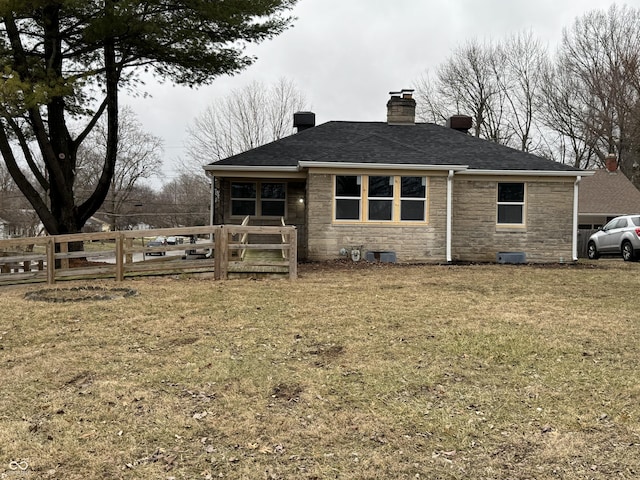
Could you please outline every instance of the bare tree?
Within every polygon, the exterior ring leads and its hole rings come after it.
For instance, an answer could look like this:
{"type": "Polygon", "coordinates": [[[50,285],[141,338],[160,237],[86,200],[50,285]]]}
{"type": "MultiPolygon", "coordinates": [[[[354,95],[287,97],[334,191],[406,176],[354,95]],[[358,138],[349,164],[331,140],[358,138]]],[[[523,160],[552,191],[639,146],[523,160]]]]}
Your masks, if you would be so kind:
{"type": "Polygon", "coordinates": [[[541,149],[534,138],[536,130],[535,121],[538,112],[536,99],[540,95],[547,58],[546,48],[529,30],[513,35],[500,44],[498,48],[500,52],[493,64],[496,78],[500,91],[504,96],[508,113],[505,120],[507,124],[506,130],[510,133],[513,139],[510,145],[523,151],[536,151],[541,149]]]}
{"type": "MultiPolygon", "coordinates": [[[[111,179],[109,191],[100,211],[106,214],[113,230],[127,228],[128,222],[122,216],[127,205],[132,196],[134,189],[142,180],[147,179],[159,172],[161,165],[162,139],[144,131],[135,114],[128,106],[120,110],[120,119],[118,127],[118,151],[115,172],[111,179]]],[[[77,172],[78,184],[86,188],[79,192],[80,198],[84,194],[92,191],[94,185],[98,182],[107,145],[107,125],[101,120],[82,146],[78,152],[77,172]]]]}
{"type": "Polygon", "coordinates": [[[570,164],[577,168],[595,168],[597,157],[594,152],[596,139],[585,120],[588,114],[586,106],[582,100],[585,95],[583,91],[584,86],[562,62],[556,62],[545,67],[541,87],[541,94],[538,98],[539,110],[539,119],[545,134],[543,138],[554,140],[548,142],[548,151],[553,159],[562,163],[570,164]]]}
{"type": "Polygon", "coordinates": [[[165,213],[157,221],[158,226],[172,227],[205,225],[209,224],[210,192],[210,183],[204,175],[182,174],[168,183],[164,184],[158,196],[159,211],[165,213]]]}
{"type": "Polygon", "coordinates": [[[452,55],[437,71],[437,88],[444,101],[448,104],[454,106],[456,113],[464,113],[472,116],[474,120],[474,135],[496,140],[498,135],[489,120],[491,115],[495,117],[499,114],[500,108],[495,104],[498,93],[498,86],[495,78],[493,65],[494,61],[495,47],[490,44],[481,44],[472,39],[462,46],[454,50],[452,55]]]}
{"type": "Polygon", "coordinates": [[[572,119],[575,124],[584,123],[578,132],[579,140],[590,148],[601,164],[607,153],[617,153],[621,168],[629,177],[633,176],[634,165],[638,162],[637,139],[640,134],[638,112],[640,103],[640,10],[626,6],[619,7],[613,4],[608,11],[592,11],[577,19],[570,29],[565,30],[557,61],[576,82],[575,88],[581,108],[568,112],[578,116],[572,119]]]}
{"type": "Polygon", "coordinates": [[[416,115],[421,121],[439,124],[444,124],[450,116],[459,113],[450,107],[438,90],[437,78],[435,81],[431,72],[426,72],[415,81],[416,115]]]}
{"type": "Polygon", "coordinates": [[[232,91],[229,95],[213,102],[194,121],[187,129],[189,135],[187,150],[192,163],[199,166],[248,150],[293,133],[292,121],[294,112],[305,109],[305,98],[293,81],[283,78],[268,87],[260,82],[254,82],[243,88],[232,91]]]}

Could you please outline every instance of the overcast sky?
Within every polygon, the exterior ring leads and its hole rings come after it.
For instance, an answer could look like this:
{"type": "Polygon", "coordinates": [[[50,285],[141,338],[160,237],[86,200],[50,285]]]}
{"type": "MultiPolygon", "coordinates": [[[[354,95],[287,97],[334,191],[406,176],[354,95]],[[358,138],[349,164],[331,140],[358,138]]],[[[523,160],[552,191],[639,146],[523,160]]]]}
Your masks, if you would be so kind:
{"type": "MultiPolygon", "coordinates": [[[[121,104],[131,105],[145,130],[163,139],[165,147],[163,182],[175,176],[172,166],[185,155],[186,127],[214,100],[255,80],[270,84],[282,77],[293,80],[307,98],[309,109],[315,112],[317,125],[331,120],[382,121],[386,119],[386,103],[390,91],[413,87],[416,79],[425,72],[434,69],[449,57],[455,47],[470,39],[484,40],[504,38],[510,34],[529,29],[553,51],[561,38],[563,28],[570,27],[576,18],[594,9],[605,10],[615,3],[640,8],[640,0],[618,1],[606,0],[307,0],[300,0],[292,13],[297,19],[291,28],[272,40],[250,48],[247,52],[257,57],[256,62],[242,73],[232,77],[218,77],[211,86],[192,89],[148,82],[146,88],[151,97],[121,97],[121,104]]],[[[202,159],[202,164],[209,163],[211,159],[202,159]]]]}

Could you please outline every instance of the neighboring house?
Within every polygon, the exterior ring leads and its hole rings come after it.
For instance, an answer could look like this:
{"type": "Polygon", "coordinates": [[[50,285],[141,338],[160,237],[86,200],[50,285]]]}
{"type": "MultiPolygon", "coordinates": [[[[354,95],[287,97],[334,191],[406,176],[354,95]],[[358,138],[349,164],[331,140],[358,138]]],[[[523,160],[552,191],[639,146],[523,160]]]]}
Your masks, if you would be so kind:
{"type": "Polygon", "coordinates": [[[627,214],[640,214],[640,192],[626,176],[619,170],[616,155],[609,155],[606,160],[606,165],[604,169],[596,170],[593,176],[583,178],[580,184],[579,197],[579,226],[581,230],[597,229],[616,216],[627,214]]]}
{"type": "Polygon", "coordinates": [[[0,239],[4,239],[9,238],[9,228],[10,226],[8,222],[1,218],[0,219],[0,239]]]}
{"type": "Polygon", "coordinates": [[[91,216],[86,222],[82,229],[82,233],[101,232],[107,232],[111,231],[111,224],[107,221],[101,219],[95,216],[91,216]]]}
{"type": "Polygon", "coordinates": [[[252,224],[277,224],[281,217],[298,228],[299,258],[309,260],[329,260],[356,249],[365,257],[381,258],[381,254],[401,262],[420,261],[495,261],[506,251],[529,262],[555,262],[577,260],[578,186],[582,176],[594,174],[467,135],[472,118],[463,116],[451,117],[447,127],[415,122],[415,102],[410,89],[393,94],[387,105],[387,122],[358,122],[332,121],[315,127],[314,113],[302,112],[295,115],[296,134],[205,166],[206,173],[213,178],[218,194],[212,209],[216,223],[239,223],[249,214],[252,224]]]}

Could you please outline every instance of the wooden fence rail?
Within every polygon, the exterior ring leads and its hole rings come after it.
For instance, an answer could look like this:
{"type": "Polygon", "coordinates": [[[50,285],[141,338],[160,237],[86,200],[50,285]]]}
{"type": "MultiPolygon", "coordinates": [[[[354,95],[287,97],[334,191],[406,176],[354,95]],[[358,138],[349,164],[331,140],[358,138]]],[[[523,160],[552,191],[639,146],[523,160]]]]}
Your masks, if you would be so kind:
{"type": "Polygon", "coordinates": [[[112,278],[119,282],[127,277],[173,273],[214,272],[214,279],[227,279],[230,272],[235,274],[252,273],[287,273],[290,279],[297,278],[297,232],[294,226],[277,227],[216,225],[212,226],[74,234],[0,240],[0,285],[43,282],[50,284],[63,279],[112,278]],[[264,235],[278,235],[288,239],[287,243],[245,243],[240,248],[254,250],[287,250],[287,262],[272,262],[247,258],[237,261],[238,257],[231,254],[239,248],[233,239],[239,234],[245,238],[264,235]],[[149,244],[158,237],[173,241],[149,244]]]}

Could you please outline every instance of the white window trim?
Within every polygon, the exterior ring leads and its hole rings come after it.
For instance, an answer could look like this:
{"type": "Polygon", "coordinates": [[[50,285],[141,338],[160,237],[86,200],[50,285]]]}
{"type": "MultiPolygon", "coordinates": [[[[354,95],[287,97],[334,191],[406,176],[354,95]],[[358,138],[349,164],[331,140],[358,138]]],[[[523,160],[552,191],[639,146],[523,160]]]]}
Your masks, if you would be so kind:
{"type": "Polygon", "coordinates": [[[332,189],[333,199],[333,221],[339,223],[346,223],[361,222],[363,217],[363,205],[364,193],[363,176],[359,175],[333,175],[333,185],[332,189]],[[337,176],[357,176],[357,182],[360,186],[360,196],[354,196],[336,195],[337,183],[337,176]],[[359,204],[358,214],[359,213],[358,219],[337,219],[337,200],[358,200],[359,204]]]}
{"type": "Polygon", "coordinates": [[[428,192],[427,177],[423,176],[415,175],[401,175],[397,177],[399,192],[399,211],[398,218],[399,222],[403,223],[411,223],[413,222],[422,223],[427,221],[427,200],[428,192]],[[402,177],[416,177],[421,178],[425,188],[425,197],[402,197],[402,177]],[[404,201],[423,202],[423,220],[401,220],[402,212],[402,202],[404,201]]]}
{"type": "Polygon", "coordinates": [[[497,228],[518,228],[518,229],[526,227],[526,216],[527,182],[497,182],[496,189],[496,224],[497,228]],[[499,185],[507,183],[519,183],[523,184],[523,202],[501,202],[498,200],[499,196],[499,185]],[[512,205],[521,206],[522,210],[522,223],[503,223],[499,222],[499,207],[502,205],[512,205]]]}

